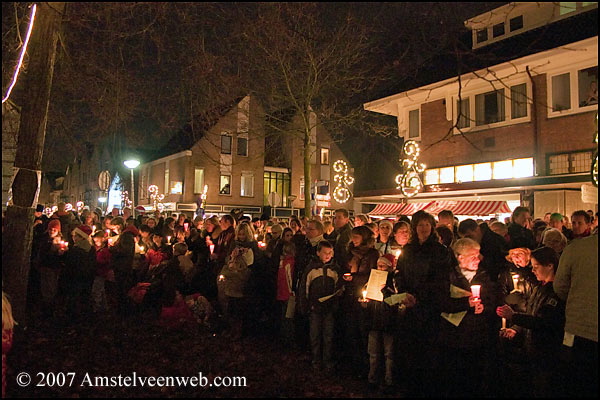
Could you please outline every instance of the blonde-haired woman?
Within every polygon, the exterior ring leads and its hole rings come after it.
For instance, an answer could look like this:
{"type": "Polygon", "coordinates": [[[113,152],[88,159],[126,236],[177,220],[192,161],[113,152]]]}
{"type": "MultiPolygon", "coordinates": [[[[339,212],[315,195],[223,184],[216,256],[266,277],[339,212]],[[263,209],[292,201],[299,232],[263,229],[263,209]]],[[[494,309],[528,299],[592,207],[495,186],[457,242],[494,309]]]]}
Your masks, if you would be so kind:
{"type": "Polygon", "coordinates": [[[218,278],[219,292],[219,297],[221,304],[229,323],[231,336],[232,340],[240,340],[242,333],[242,322],[246,309],[245,293],[250,271],[249,267],[254,264],[255,255],[259,252],[254,237],[254,231],[250,225],[246,223],[242,223],[238,225],[235,234],[235,246],[231,254],[228,258],[218,278]]]}
{"type": "Polygon", "coordinates": [[[5,398],[6,378],[6,372],[7,368],[6,361],[6,355],[11,349],[13,338],[13,330],[15,323],[13,318],[11,304],[3,291],[2,294],[2,397],[5,398]]]}

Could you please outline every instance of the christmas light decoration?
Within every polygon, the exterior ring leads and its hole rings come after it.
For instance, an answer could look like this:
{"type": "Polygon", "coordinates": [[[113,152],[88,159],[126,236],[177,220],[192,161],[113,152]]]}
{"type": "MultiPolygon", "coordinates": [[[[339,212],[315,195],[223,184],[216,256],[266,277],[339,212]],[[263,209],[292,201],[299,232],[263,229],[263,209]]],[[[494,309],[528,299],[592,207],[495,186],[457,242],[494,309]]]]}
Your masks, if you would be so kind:
{"type": "MultiPolygon", "coordinates": [[[[162,203],[162,201],[164,198],[164,194],[159,194],[157,185],[152,185],[148,187],[148,191],[150,192],[150,197],[152,200],[154,209],[160,211],[161,213],[164,207],[162,203]]],[[[206,190],[206,185],[205,188],[206,190]]]]}
{"type": "Polygon", "coordinates": [[[205,209],[206,202],[208,189],[208,185],[204,185],[203,191],[201,195],[201,203],[200,207],[201,209],[205,209]]]}
{"type": "Polygon", "coordinates": [[[79,201],[76,203],[77,211],[80,212],[82,211],[80,210],[82,210],[84,206],[84,202],[83,201],[79,201]]]}
{"type": "Polygon", "coordinates": [[[52,208],[48,207],[45,208],[45,213],[46,215],[50,215],[52,212],[52,208]]]}
{"type": "Polygon", "coordinates": [[[348,187],[354,183],[354,178],[348,174],[348,167],[345,161],[341,160],[337,160],[333,165],[334,172],[337,174],[334,176],[334,180],[337,184],[333,194],[334,199],[339,203],[346,203],[351,196],[351,192],[348,187]]]}
{"type": "Polygon", "coordinates": [[[72,204],[70,203],[66,203],[65,206],[65,211],[71,211],[73,208],[72,204]]]}
{"type": "Polygon", "coordinates": [[[420,175],[427,167],[423,164],[418,162],[418,158],[420,153],[420,149],[417,142],[410,140],[405,143],[403,149],[405,156],[402,160],[404,173],[396,176],[397,189],[401,189],[404,196],[409,197],[413,197],[422,189],[423,185],[420,175]]]}
{"type": "Polygon", "coordinates": [[[13,79],[4,98],[2,99],[2,103],[8,100],[12,90],[16,83],[23,61],[27,48],[34,22],[37,5],[33,4],[28,30],[26,36],[25,41],[21,50],[21,54],[14,74],[13,79]]]}
{"type": "Polygon", "coordinates": [[[129,199],[127,191],[123,191],[121,194],[121,200],[124,207],[127,207],[132,208],[132,201],[129,199]]]}

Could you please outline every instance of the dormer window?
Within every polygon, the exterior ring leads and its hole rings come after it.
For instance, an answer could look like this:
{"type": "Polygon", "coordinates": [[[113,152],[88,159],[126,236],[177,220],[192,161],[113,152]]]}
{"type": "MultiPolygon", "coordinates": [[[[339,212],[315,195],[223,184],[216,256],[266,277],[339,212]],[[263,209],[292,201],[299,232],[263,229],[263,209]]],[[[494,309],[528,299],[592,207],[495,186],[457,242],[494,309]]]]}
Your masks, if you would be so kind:
{"type": "Polygon", "coordinates": [[[517,30],[523,28],[523,16],[521,15],[510,19],[509,25],[510,23],[510,31],[512,32],[517,30]]]}
{"type": "Polygon", "coordinates": [[[500,23],[493,26],[493,37],[496,38],[505,34],[505,27],[504,23],[500,23]]]}
{"type": "Polygon", "coordinates": [[[481,43],[487,41],[488,39],[488,33],[486,28],[477,31],[477,43],[481,43]]]}

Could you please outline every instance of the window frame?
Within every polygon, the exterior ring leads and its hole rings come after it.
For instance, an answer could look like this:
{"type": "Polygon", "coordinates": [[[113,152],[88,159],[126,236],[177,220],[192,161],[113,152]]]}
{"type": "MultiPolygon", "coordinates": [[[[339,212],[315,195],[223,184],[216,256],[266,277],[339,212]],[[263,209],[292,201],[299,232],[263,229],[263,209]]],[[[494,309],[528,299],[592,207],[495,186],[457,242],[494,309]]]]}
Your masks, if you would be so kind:
{"type": "Polygon", "coordinates": [[[221,133],[220,138],[220,154],[232,155],[233,145],[233,138],[231,134],[225,133],[221,133]],[[224,152],[223,149],[223,139],[224,137],[228,137],[230,142],[229,147],[229,152],[224,152]]]}
{"type": "Polygon", "coordinates": [[[220,196],[232,196],[232,175],[229,173],[220,173],[219,178],[219,192],[218,192],[220,196]],[[221,180],[221,178],[224,176],[228,176],[229,178],[229,193],[222,193],[221,180]]]}
{"type": "MultiPolygon", "coordinates": [[[[527,78],[521,78],[517,79],[510,79],[504,80],[502,87],[494,88],[490,88],[489,84],[482,85],[470,90],[462,90],[460,100],[464,101],[469,98],[469,127],[459,128],[453,126],[453,133],[456,135],[462,133],[482,131],[507,126],[530,122],[531,120],[532,94],[532,87],[527,78]],[[504,89],[504,121],[501,121],[488,124],[477,125],[476,104],[475,98],[478,95],[487,93],[504,89]],[[527,108],[527,113],[525,117],[512,118],[512,95],[511,88],[522,84],[526,84],[527,108]]],[[[451,96],[452,106],[452,123],[456,124],[458,113],[458,95],[451,96]]]]}
{"type": "Polygon", "coordinates": [[[327,147],[321,147],[320,150],[320,165],[330,165],[330,149],[327,147]],[[323,155],[326,154],[326,162],[323,162],[323,155]]]}
{"type": "Polygon", "coordinates": [[[236,139],[236,155],[242,157],[248,157],[249,151],[249,141],[248,137],[238,135],[236,139]],[[245,151],[246,149],[245,154],[240,154],[240,140],[245,140],[246,142],[245,151]]]}
{"type": "Polygon", "coordinates": [[[555,152],[546,154],[546,176],[554,176],[552,177],[567,175],[589,174],[589,167],[587,171],[580,172],[571,172],[572,168],[572,161],[571,156],[575,154],[584,153],[590,153],[593,160],[593,155],[595,150],[593,147],[588,149],[579,150],[567,152],[555,152]],[[563,155],[568,155],[568,166],[569,172],[556,174],[551,174],[550,165],[550,161],[551,157],[556,156],[560,156],[563,155]]]}
{"type": "Polygon", "coordinates": [[[405,140],[421,141],[422,124],[421,111],[421,104],[411,107],[405,109],[405,118],[406,124],[405,122],[406,131],[405,140]],[[418,136],[414,137],[410,137],[410,113],[413,111],[418,111],[419,124],[418,129],[418,136]]]}
{"type": "Polygon", "coordinates": [[[506,33],[506,23],[502,22],[503,23],[499,23],[492,26],[492,39],[496,39],[497,38],[505,35],[506,33]],[[496,29],[500,27],[502,27],[502,32],[497,34],[496,33],[496,29]]]}
{"type": "Polygon", "coordinates": [[[254,177],[254,173],[249,171],[247,172],[242,172],[240,175],[240,197],[251,198],[253,198],[255,193],[254,192],[255,181],[254,177]],[[245,176],[246,178],[250,177],[252,178],[251,193],[250,195],[244,194],[243,195],[244,184],[244,180],[245,176]]]}
{"type": "Polygon", "coordinates": [[[599,104],[593,104],[585,106],[579,106],[579,71],[599,66],[597,60],[565,68],[557,69],[546,74],[547,94],[547,118],[554,118],[569,115],[595,111],[597,110],[599,104]],[[570,108],[565,110],[557,111],[553,111],[553,91],[552,78],[569,72],[570,94],[570,108]]]}
{"type": "Polygon", "coordinates": [[[206,169],[203,167],[194,167],[194,195],[202,194],[204,190],[204,186],[206,181],[206,176],[205,178],[206,173],[206,169]],[[203,171],[202,176],[202,182],[200,186],[200,191],[197,191],[196,178],[196,172],[197,170],[201,170],[203,171]]]}
{"type": "MultiPolygon", "coordinates": [[[[523,15],[519,15],[510,19],[508,22],[509,32],[510,33],[523,29],[524,25],[524,17],[523,15]],[[516,21],[519,19],[520,17],[520,26],[517,28],[513,28],[513,21],[516,21]]],[[[515,23],[516,26],[516,22],[515,23]]]]}

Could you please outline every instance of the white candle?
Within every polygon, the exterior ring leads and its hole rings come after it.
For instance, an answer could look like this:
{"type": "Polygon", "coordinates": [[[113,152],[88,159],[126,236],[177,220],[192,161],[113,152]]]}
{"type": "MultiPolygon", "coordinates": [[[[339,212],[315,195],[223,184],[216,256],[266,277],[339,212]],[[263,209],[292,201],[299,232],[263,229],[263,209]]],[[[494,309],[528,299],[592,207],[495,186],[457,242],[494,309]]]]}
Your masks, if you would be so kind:
{"type": "Polygon", "coordinates": [[[502,329],[505,330],[506,328],[506,318],[502,318],[502,329]]]}
{"type": "Polygon", "coordinates": [[[210,244],[209,247],[210,253],[213,254],[215,246],[214,244],[210,244]]]}

